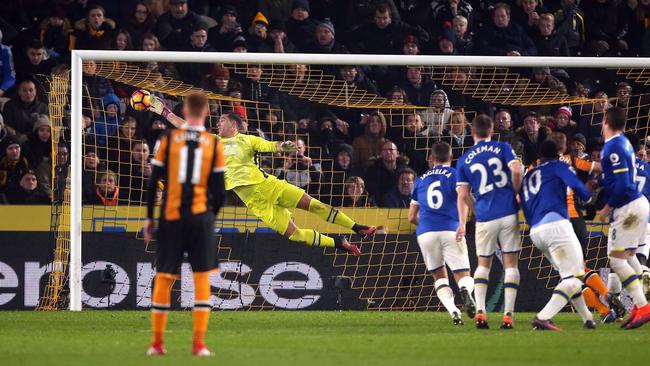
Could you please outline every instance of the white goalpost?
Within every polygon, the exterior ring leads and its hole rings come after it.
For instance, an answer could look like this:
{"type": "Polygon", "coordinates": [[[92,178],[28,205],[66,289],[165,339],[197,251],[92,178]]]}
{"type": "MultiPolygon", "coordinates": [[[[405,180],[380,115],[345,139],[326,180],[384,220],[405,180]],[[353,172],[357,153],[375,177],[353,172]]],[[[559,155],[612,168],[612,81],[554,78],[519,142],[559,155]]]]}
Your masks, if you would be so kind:
{"type": "Polygon", "coordinates": [[[285,54],[201,52],[135,51],[119,51],[73,50],[71,57],[71,152],[70,185],[70,245],[69,268],[69,288],[70,294],[69,311],[82,311],[82,267],[81,256],[83,248],[82,233],[82,203],[83,131],[82,109],[83,87],[82,65],[84,61],[147,62],[190,63],[264,64],[308,64],[331,65],[414,66],[458,67],[515,67],[528,68],[532,67],[597,68],[645,68],[650,66],[650,58],[601,58],[579,57],[549,57],[431,56],[333,54],[285,54]]]}

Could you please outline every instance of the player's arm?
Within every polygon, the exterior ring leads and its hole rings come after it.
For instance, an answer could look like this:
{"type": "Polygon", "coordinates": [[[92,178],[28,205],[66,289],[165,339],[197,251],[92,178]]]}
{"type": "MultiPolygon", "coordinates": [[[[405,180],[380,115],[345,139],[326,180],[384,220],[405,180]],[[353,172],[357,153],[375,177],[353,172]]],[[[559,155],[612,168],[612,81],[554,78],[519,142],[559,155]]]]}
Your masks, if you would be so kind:
{"type": "Polygon", "coordinates": [[[418,225],[419,221],[419,205],[417,201],[413,200],[411,200],[411,201],[408,212],[408,221],[414,225],[418,225]]]}
{"type": "Polygon", "coordinates": [[[461,182],[462,183],[458,183],[457,190],[458,195],[457,204],[458,215],[459,219],[459,223],[456,234],[456,240],[460,241],[464,238],[465,234],[466,226],[470,205],[468,202],[472,202],[470,194],[470,189],[469,185],[461,182]]]}
{"type": "Polygon", "coordinates": [[[622,158],[626,152],[622,151],[618,153],[614,152],[611,153],[605,158],[610,159],[610,174],[612,174],[614,178],[614,184],[607,201],[607,206],[614,207],[620,206],[622,197],[623,196],[617,193],[625,191],[626,187],[632,185],[636,186],[636,182],[632,182],[630,176],[629,171],[635,167],[629,167],[626,160],[622,158]]]}
{"type": "Polygon", "coordinates": [[[512,184],[514,189],[515,193],[519,193],[521,186],[523,180],[524,172],[523,166],[521,162],[516,156],[514,151],[510,145],[506,143],[507,148],[503,149],[503,154],[505,154],[505,160],[508,166],[511,173],[512,184]]]}
{"type": "Polygon", "coordinates": [[[213,211],[215,215],[217,215],[224,202],[225,198],[225,176],[226,166],[225,157],[221,140],[215,137],[216,141],[215,153],[216,155],[215,163],[208,181],[208,188],[211,195],[213,211]]]}
{"type": "Polygon", "coordinates": [[[602,170],[601,166],[599,162],[591,161],[585,159],[579,158],[575,158],[574,160],[576,169],[580,171],[585,172],[589,174],[594,173],[600,173],[602,170]]]}
{"type": "Polygon", "coordinates": [[[151,101],[150,110],[160,115],[168,121],[177,128],[183,128],[187,123],[184,119],[180,117],[175,115],[166,105],[164,101],[155,95],[151,95],[151,101]]]}
{"type": "Polygon", "coordinates": [[[558,171],[558,175],[567,186],[571,188],[576,196],[584,203],[588,203],[592,198],[591,194],[586,186],[571,170],[568,165],[561,165],[561,167],[558,171]]]}

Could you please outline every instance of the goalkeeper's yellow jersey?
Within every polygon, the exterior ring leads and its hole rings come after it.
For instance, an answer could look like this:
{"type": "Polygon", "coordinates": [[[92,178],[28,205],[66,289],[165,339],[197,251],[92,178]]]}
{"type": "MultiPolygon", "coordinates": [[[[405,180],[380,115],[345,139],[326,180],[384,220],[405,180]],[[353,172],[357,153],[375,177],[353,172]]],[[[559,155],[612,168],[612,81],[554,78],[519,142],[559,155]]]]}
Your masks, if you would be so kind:
{"type": "Polygon", "coordinates": [[[259,137],[240,133],[233,137],[221,139],[226,160],[225,185],[226,189],[230,190],[236,187],[255,184],[262,182],[265,178],[264,174],[256,163],[255,158],[256,153],[275,152],[277,142],[267,141],[259,137]]]}

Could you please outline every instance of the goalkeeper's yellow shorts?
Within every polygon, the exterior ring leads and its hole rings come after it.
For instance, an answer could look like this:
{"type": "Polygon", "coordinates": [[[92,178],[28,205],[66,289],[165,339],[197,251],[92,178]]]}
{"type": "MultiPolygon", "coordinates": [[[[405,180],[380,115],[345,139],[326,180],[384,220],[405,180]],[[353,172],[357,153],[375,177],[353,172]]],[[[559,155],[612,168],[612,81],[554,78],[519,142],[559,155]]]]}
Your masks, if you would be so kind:
{"type": "Polygon", "coordinates": [[[257,184],[235,187],[234,191],[251,211],[269,227],[281,234],[285,233],[291,218],[291,213],[287,208],[295,208],[305,193],[303,189],[297,187],[289,183],[284,180],[280,180],[273,176],[267,176],[263,182],[257,184]]]}

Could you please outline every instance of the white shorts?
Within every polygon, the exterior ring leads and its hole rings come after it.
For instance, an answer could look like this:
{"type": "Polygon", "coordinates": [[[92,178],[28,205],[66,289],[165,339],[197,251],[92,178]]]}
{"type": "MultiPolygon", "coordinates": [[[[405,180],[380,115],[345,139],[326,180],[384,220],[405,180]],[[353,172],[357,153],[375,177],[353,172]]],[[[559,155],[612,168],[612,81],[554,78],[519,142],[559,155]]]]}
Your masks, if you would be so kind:
{"type": "Polygon", "coordinates": [[[446,263],[453,272],[459,272],[464,270],[469,271],[470,267],[467,250],[467,246],[464,239],[460,243],[456,241],[456,232],[452,231],[435,231],[421,234],[417,236],[417,241],[419,245],[428,271],[434,271],[443,267],[446,263]]]}
{"type": "Polygon", "coordinates": [[[650,254],[650,223],[648,223],[646,229],[646,234],[644,242],[640,244],[637,250],[637,253],[643,255],[644,255],[647,259],[650,254]]]}
{"type": "Polygon", "coordinates": [[[483,222],[477,222],[475,233],[477,256],[486,257],[491,257],[495,252],[498,244],[500,246],[502,253],[515,253],[521,251],[521,243],[518,218],[516,214],[507,216],[494,220],[483,222]]]}
{"type": "Polygon", "coordinates": [[[650,210],[650,206],[647,199],[643,196],[619,208],[614,209],[613,214],[613,218],[610,224],[608,236],[608,253],[617,251],[636,250],[646,239],[648,216],[650,210]]]}
{"type": "Polygon", "coordinates": [[[580,277],[584,275],[584,259],[581,245],[569,220],[562,220],[548,223],[537,226],[531,229],[530,234],[531,239],[536,247],[540,250],[558,272],[562,279],[574,277],[580,277]]]}

